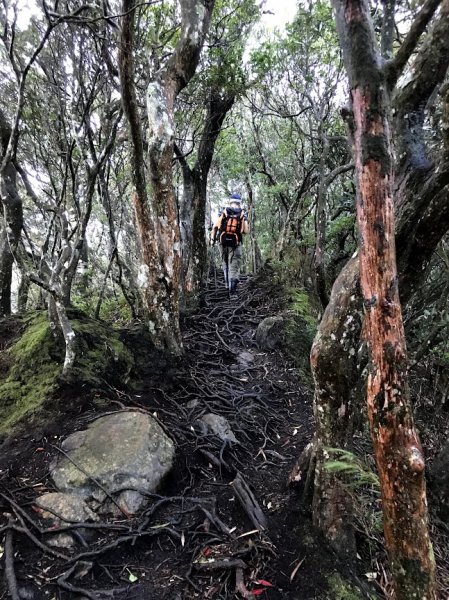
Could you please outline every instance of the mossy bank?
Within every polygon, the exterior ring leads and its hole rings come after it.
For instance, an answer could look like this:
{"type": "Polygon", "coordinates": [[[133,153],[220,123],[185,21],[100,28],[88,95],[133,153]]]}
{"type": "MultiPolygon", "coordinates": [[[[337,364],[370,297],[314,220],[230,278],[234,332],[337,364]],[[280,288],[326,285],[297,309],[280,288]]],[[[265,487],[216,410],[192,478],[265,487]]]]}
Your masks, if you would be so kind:
{"type": "Polygon", "coordinates": [[[37,311],[0,321],[0,337],[2,348],[0,356],[0,435],[4,437],[20,428],[21,425],[41,425],[55,418],[61,407],[61,397],[67,388],[75,388],[76,394],[80,396],[95,389],[104,389],[106,381],[109,385],[123,388],[136,363],[131,344],[124,343],[121,338],[121,333],[99,321],[91,319],[78,311],[74,311],[69,315],[76,335],[77,358],[69,378],[63,379],[61,375],[64,353],[64,344],[62,338],[51,331],[45,311],[37,311]]]}

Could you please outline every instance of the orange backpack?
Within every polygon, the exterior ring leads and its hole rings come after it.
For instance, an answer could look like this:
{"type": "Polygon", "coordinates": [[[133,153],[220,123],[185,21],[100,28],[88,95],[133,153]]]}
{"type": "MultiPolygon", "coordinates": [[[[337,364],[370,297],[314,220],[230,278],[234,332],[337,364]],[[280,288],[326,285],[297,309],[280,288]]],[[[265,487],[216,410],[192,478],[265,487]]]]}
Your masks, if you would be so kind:
{"type": "Polygon", "coordinates": [[[242,239],[243,217],[243,210],[240,208],[232,208],[228,207],[223,211],[220,230],[220,242],[223,247],[235,248],[241,243],[242,239]]]}

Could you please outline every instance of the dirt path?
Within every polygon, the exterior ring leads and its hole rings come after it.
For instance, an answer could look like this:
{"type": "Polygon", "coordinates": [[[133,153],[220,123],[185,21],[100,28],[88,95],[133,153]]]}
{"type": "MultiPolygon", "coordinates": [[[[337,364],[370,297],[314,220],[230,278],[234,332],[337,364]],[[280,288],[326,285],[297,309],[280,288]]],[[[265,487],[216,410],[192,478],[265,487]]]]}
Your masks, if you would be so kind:
{"type": "MultiPolygon", "coordinates": [[[[186,359],[179,365],[168,364],[156,377],[152,374],[134,394],[120,394],[119,407],[116,398],[106,409],[132,408],[147,411],[155,416],[177,444],[177,459],[175,468],[160,495],[155,495],[146,512],[124,522],[115,520],[122,528],[119,534],[97,526],[95,535],[81,536],[81,548],[76,549],[78,561],[71,554],[69,562],[43,551],[46,538],[32,510],[33,498],[52,487],[46,475],[58,439],[35,441],[41,450],[29,457],[28,464],[17,465],[2,477],[3,508],[21,516],[23,532],[14,531],[14,567],[23,598],[40,599],[104,598],[153,600],[203,598],[207,599],[256,598],[312,600],[328,598],[326,578],[335,568],[335,557],[319,544],[307,516],[299,511],[299,494],[286,488],[286,480],[294,460],[312,436],[311,397],[302,390],[294,364],[279,350],[262,351],[255,344],[255,331],[260,320],[281,310],[273,282],[244,280],[237,300],[229,300],[224,290],[212,284],[204,299],[204,305],[200,312],[185,320],[186,359]],[[209,412],[227,418],[238,442],[224,442],[200,425],[201,418],[209,412]],[[266,523],[264,530],[258,531],[247,507],[251,504],[253,513],[266,523]],[[247,501],[238,500],[241,487],[247,501]],[[32,536],[42,542],[39,548],[32,536]]],[[[72,430],[79,429],[99,413],[97,407],[70,425],[72,430]]],[[[0,598],[8,597],[4,588],[0,598]]]]}

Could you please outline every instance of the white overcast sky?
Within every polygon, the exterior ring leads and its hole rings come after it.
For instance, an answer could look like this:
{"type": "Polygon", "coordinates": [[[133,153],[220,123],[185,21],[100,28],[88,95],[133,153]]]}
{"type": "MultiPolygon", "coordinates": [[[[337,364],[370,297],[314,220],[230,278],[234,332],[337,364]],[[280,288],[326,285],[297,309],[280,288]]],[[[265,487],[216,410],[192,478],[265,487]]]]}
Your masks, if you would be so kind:
{"type": "MultiPolygon", "coordinates": [[[[264,14],[262,18],[262,25],[268,29],[272,29],[276,28],[283,29],[286,23],[292,21],[296,11],[297,0],[265,0],[264,10],[274,14],[264,14]]],[[[18,25],[21,30],[26,27],[32,14],[36,12],[36,0],[21,0],[18,4],[19,13],[18,16],[18,25]]]]}
{"type": "Polygon", "coordinates": [[[266,0],[264,7],[264,11],[269,11],[275,14],[264,14],[262,20],[264,25],[268,28],[273,28],[278,27],[279,29],[283,29],[286,23],[291,22],[295,15],[298,2],[295,0],[266,0]]]}

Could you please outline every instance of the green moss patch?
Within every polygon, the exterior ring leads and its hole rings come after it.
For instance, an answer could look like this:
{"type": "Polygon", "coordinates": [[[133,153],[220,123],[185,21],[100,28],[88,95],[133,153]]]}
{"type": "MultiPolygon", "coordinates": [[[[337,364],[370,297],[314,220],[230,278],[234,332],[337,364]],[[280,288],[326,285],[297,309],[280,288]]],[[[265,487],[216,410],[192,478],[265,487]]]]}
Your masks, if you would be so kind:
{"type": "Polygon", "coordinates": [[[122,388],[134,363],[133,354],[121,340],[118,332],[113,330],[102,323],[88,318],[78,312],[69,315],[76,335],[77,357],[74,368],[68,380],[62,380],[61,375],[65,351],[62,337],[54,335],[50,329],[46,311],[32,313],[16,319],[16,330],[0,360],[0,371],[2,375],[0,386],[0,434],[7,434],[14,430],[22,421],[42,423],[47,422],[54,418],[56,410],[56,398],[62,386],[71,385],[75,386],[78,394],[80,391],[104,387],[104,381],[122,388]]]}
{"type": "Polygon", "coordinates": [[[31,414],[42,406],[46,399],[50,398],[57,387],[58,377],[62,368],[60,356],[63,348],[58,348],[50,330],[46,313],[40,312],[22,318],[22,333],[5,352],[5,356],[2,362],[8,365],[6,376],[0,386],[0,433],[6,433],[18,423],[25,416],[31,414]]]}
{"type": "Polygon", "coordinates": [[[75,318],[70,319],[77,338],[77,359],[72,373],[70,377],[70,382],[94,388],[104,387],[104,382],[119,386],[125,383],[134,364],[133,354],[121,340],[119,332],[112,329],[103,323],[90,319],[78,313],[75,318]]]}
{"type": "Polygon", "coordinates": [[[347,581],[342,578],[337,572],[328,577],[329,590],[328,595],[324,596],[321,600],[362,600],[366,597],[355,587],[347,581]]]}

